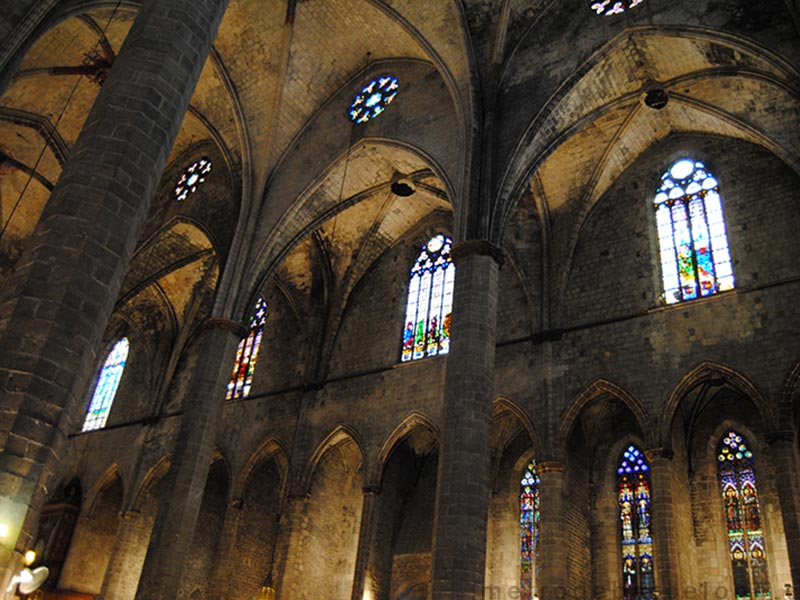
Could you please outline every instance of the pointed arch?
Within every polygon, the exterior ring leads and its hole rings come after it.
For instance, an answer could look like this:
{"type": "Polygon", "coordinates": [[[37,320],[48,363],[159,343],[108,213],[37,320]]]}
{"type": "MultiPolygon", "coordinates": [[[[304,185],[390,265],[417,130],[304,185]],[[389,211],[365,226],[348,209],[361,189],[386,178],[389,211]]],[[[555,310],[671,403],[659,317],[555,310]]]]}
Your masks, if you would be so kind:
{"type": "Polygon", "coordinates": [[[257,449],[253,452],[244,466],[238,474],[232,486],[232,497],[237,498],[241,497],[244,491],[246,485],[251,475],[264,460],[274,459],[279,466],[282,479],[285,480],[288,470],[288,452],[285,445],[278,437],[271,435],[260,444],[257,449]]]}
{"type": "Polygon", "coordinates": [[[369,485],[381,485],[387,462],[396,446],[411,435],[415,429],[424,429],[433,435],[439,443],[441,436],[440,430],[433,420],[422,412],[411,411],[392,431],[387,437],[381,447],[370,474],[369,485]]]}
{"type": "Polygon", "coordinates": [[[142,478],[140,483],[131,500],[130,506],[132,510],[141,510],[144,499],[167,474],[170,467],[171,455],[163,455],[151,466],[142,478]]]}
{"type": "Polygon", "coordinates": [[[710,361],[702,361],[682,377],[671,391],[662,413],[659,445],[665,448],[672,448],[673,420],[680,404],[694,388],[705,383],[710,385],[727,386],[731,388],[753,403],[768,429],[776,429],[776,421],[774,411],[765,400],[762,394],[748,378],[733,368],[718,362],[710,361]]]}
{"type": "Polygon", "coordinates": [[[349,442],[354,444],[361,458],[362,464],[365,459],[366,455],[361,437],[356,430],[349,426],[344,424],[340,424],[331,431],[316,448],[307,465],[302,481],[301,488],[303,493],[309,494],[314,475],[321,461],[327,452],[336,447],[349,442]]]}
{"type": "Polygon", "coordinates": [[[448,353],[450,342],[450,328],[456,267],[451,258],[452,239],[440,233],[430,238],[422,247],[410,271],[402,340],[401,362],[405,362],[448,353]]]}
{"type": "Polygon", "coordinates": [[[724,216],[723,198],[718,181],[712,172],[704,164],[691,155],[684,154],[663,173],[652,203],[657,227],[660,253],[663,296],[665,303],[671,304],[703,297],[734,289],[735,283],[724,216]]]}
{"type": "Polygon", "coordinates": [[[747,438],[736,429],[729,427],[716,443],[717,470],[723,501],[730,559],[734,585],[734,593],[737,598],[760,597],[770,597],[770,586],[767,562],[767,551],[758,488],[756,481],[754,453],[747,438]]]}
{"type": "Polygon", "coordinates": [[[86,432],[104,428],[108,418],[125,369],[130,350],[130,343],[127,337],[119,338],[106,354],[103,364],[96,377],[91,399],[85,414],[82,431],[86,432]]]}
{"type": "Polygon", "coordinates": [[[222,451],[217,445],[213,449],[209,464],[209,472],[217,465],[224,470],[225,475],[227,482],[227,486],[228,502],[232,498],[233,480],[233,469],[232,462],[222,451]]]}
{"type": "Polygon", "coordinates": [[[79,505],[83,505],[86,501],[87,497],[85,482],[79,472],[73,469],[61,477],[57,486],[55,486],[52,494],[48,496],[47,503],[58,502],[68,502],[79,505]]]}
{"type": "Polygon", "coordinates": [[[643,434],[644,439],[647,446],[654,446],[655,433],[650,416],[641,403],[622,387],[604,378],[599,378],[592,382],[581,391],[570,405],[563,411],[556,435],[554,451],[560,455],[564,453],[569,434],[582,410],[595,400],[604,396],[611,397],[620,401],[630,410],[637,422],[643,434]]]}
{"type": "Polygon", "coordinates": [[[782,391],[781,403],[779,407],[779,420],[784,423],[795,423],[800,427],[800,359],[791,366],[784,380],[782,391]]]}
{"type": "Polygon", "coordinates": [[[542,442],[540,436],[527,412],[516,401],[504,396],[498,396],[493,403],[493,416],[498,416],[505,412],[510,413],[516,417],[525,429],[532,444],[534,453],[538,454],[542,448],[542,442]]]}
{"type": "Polygon", "coordinates": [[[651,529],[651,488],[648,463],[642,450],[634,444],[628,444],[617,458],[616,473],[616,484],[622,563],[622,583],[623,597],[627,599],[639,598],[654,599],[655,584],[653,560],[653,543],[651,529]]]}
{"type": "Polygon", "coordinates": [[[265,300],[259,296],[255,302],[250,315],[247,334],[239,342],[229,383],[227,387],[226,400],[242,399],[249,396],[254,376],[268,313],[268,306],[265,300]]]}
{"type": "Polygon", "coordinates": [[[87,491],[85,495],[84,510],[85,515],[91,515],[95,508],[98,499],[105,490],[117,480],[119,481],[122,488],[122,493],[123,503],[126,496],[126,491],[130,489],[126,483],[126,478],[124,473],[119,464],[115,462],[105,469],[101,475],[87,491]]]}

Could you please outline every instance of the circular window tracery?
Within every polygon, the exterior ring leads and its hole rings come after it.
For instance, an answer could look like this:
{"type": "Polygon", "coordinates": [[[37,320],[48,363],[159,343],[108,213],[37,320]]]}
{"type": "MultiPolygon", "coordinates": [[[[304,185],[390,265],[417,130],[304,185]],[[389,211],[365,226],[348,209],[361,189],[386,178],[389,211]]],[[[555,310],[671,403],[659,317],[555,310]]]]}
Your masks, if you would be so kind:
{"type": "Polygon", "coordinates": [[[599,0],[591,4],[591,8],[599,15],[611,16],[625,12],[625,10],[633,8],[642,3],[645,0],[629,0],[625,1],[599,0]]]}
{"type": "Polygon", "coordinates": [[[394,99],[399,89],[399,84],[397,78],[390,75],[384,75],[373,80],[357,94],[349,110],[350,119],[357,123],[365,123],[381,114],[394,99]]]}
{"type": "Polygon", "coordinates": [[[212,171],[212,163],[209,158],[204,157],[199,159],[185,169],[181,175],[175,188],[174,193],[177,201],[182,201],[197,190],[200,185],[206,180],[206,176],[212,171]]]}

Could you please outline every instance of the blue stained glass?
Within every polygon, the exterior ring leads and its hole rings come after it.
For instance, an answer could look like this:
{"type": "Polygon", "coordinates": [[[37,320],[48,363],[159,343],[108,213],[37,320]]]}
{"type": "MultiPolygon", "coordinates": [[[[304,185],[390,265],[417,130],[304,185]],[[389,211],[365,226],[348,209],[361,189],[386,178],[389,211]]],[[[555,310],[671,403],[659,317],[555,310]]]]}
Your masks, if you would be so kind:
{"type": "Polygon", "coordinates": [[[177,201],[181,202],[187,198],[196,191],[201,184],[205,182],[207,175],[212,171],[212,163],[209,158],[203,157],[193,163],[184,170],[179,179],[174,190],[174,194],[177,201]]]}
{"type": "Polygon", "coordinates": [[[744,437],[734,431],[729,431],[720,442],[717,455],[719,476],[728,535],[728,541],[735,594],[736,598],[757,599],[766,599],[771,597],[764,536],[760,511],[760,503],[753,466],[753,454],[744,437]]]}
{"type": "Polygon", "coordinates": [[[531,600],[536,594],[537,583],[539,576],[539,539],[540,517],[540,480],[536,467],[536,462],[531,460],[520,483],[520,549],[521,553],[520,570],[520,593],[519,598],[523,600],[531,600]]]}
{"type": "Polygon", "coordinates": [[[229,383],[226,396],[227,400],[247,397],[250,392],[263,334],[263,328],[265,324],[268,310],[267,303],[260,297],[257,301],[249,322],[249,331],[245,338],[240,341],[235,358],[231,379],[229,383]]]}
{"type": "Polygon", "coordinates": [[[106,422],[125,367],[129,351],[129,344],[128,339],[123,337],[117,342],[109,353],[98,377],[95,388],[83,426],[82,431],[89,431],[103,428],[106,422]]]}
{"type": "Polygon", "coordinates": [[[422,248],[415,263],[410,272],[406,315],[402,341],[401,361],[405,362],[431,356],[447,354],[449,350],[451,317],[455,274],[455,266],[450,260],[451,239],[440,234],[431,238],[422,248]]]}
{"type": "Polygon", "coordinates": [[[350,119],[357,123],[365,123],[381,114],[394,99],[399,89],[398,79],[390,75],[384,75],[373,80],[363,88],[356,96],[348,112],[350,119]]]}
{"type": "Polygon", "coordinates": [[[705,296],[732,289],[735,285],[717,181],[702,163],[688,159],[677,160],[664,174],[654,197],[665,301],[669,304],[705,296]]]}
{"type": "Polygon", "coordinates": [[[633,8],[643,2],[645,0],[629,0],[625,1],[617,0],[592,0],[591,9],[595,11],[596,14],[601,15],[610,16],[623,13],[627,9],[633,8]]]}
{"type": "Polygon", "coordinates": [[[651,530],[650,485],[647,473],[649,468],[641,451],[631,444],[624,452],[617,469],[619,517],[620,521],[623,594],[624,600],[653,600],[655,596],[651,530]]]}

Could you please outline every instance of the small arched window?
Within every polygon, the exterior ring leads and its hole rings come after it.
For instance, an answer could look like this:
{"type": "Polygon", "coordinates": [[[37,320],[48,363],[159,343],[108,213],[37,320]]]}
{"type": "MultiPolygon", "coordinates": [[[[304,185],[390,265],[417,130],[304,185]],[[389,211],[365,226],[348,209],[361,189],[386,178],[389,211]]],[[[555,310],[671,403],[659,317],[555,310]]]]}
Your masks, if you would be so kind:
{"type": "Polygon", "coordinates": [[[98,376],[93,394],[82,429],[84,432],[103,428],[106,422],[125,367],[129,351],[129,340],[123,336],[113,347],[107,356],[98,376]]]}
{"type": "Polygon", "coordinates": [[[401,360],[404,362],[437,355],[445,354],[449,351],[451,315],[455,274],[455,265],[451,262],[450,253],[452,242],[449,237],[440,234],[431,238],[422,248],[410,272],[410,277],[401,360]]]}
{"type": "Polygon", "coordinates": [[[753,455],[744,437],[734,431],[729,431],[720,442],[717,455],[718,468],[726,520],[729,551],[732,569],[735,598],[767,598],[771,597],[765,543],[761,519],[759,498],[753,466],[753,455]]]}
{"type": "Polygon", "coordinates": [[[665,301],[669,304],[708,296],[718,292],[733,289],[735,285],[722,208],[722,202],[717,180],[704,164],[689,158],[682,158],[674,163],[663,175],[654,199],[665,301]]]}
{"type": "Polygon", "coordinates": [[[267,304],[262,298],[258,298],[253,313],[250,318],[248,335],[240,341],[238,346],[230,382],[229,382],[226,396],[228,400],[247,397],[249,395],[263,334],[263,330],[267,314],[267,304]]]}
{"type": "Polygon", "coordinates": [[[540,478],[536,468],[536,463],[533,459],[527,467],[520,483],[520,587],[520,599],[525,600],[531,600],[538,596],[539,566],[540,516],[540,478]]]}
{"type": "Polygon", "coordinates": [[[655,588],[651,530],[651,502],[649,472],[649,467],[642,453],[636,446],[630,445],[624,452],[617,469],[617,486],[621,540],[623,595],[624,600],[650,600],[655,598],[654,592],[655,588]]]}

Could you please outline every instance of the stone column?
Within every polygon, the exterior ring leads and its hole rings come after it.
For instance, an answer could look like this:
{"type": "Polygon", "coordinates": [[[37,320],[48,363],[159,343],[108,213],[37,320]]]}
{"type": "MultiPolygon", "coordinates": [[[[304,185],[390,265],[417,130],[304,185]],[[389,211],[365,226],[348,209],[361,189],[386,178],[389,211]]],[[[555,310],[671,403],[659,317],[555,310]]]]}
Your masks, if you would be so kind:
{"type": "Polygon", "coordinates": [[[540,480],[540,557],[541,563],[540,572],[539,593],[541,600],[562,600],[571,596],[567,579],[567,550],[569,546],[567,538],[565,506],[565,467],[561,462],[547,462],[537,463],[540,480]]]}
{"type": "Polygon", "coordinates": [[[672,452],[658,447],[644,452],[650,467],[651,499],[651,520],[653,524],[653,553],[656,587],[659,600],[668,600],[680,597],[681,580],[679,571],[678,552],[674,511],[676,506],[676,501],[674,497],[671,467],[672,452]]]}
{"type": "MultiPolygon", "coordinates": [[[[306,513],[309,496],[304,493],[295,493],[287,497],[285,515],[281,515],[282,523],[281,534],[278,541],[278,549],[274,571],[275,576],[275,584],[278,600],[291,600],[296,597],[302,576],[300,565],[307,563],[307,557],[313,555],[315,551],[306,552],[304,545],[306,528],[306,513]]],[[[307,566],[313,569],[313,564],[307,566]]]]}
{"type": "Polygon", "coordinates": [[[242,324],[224,319],[210,319],[204,323],[200,336],[199,346],[202,350],[192,376],[184,403],[182,420],[166,481],[166,492],[161,499],[136,596],[140,600],[173,600],[177,597],[200,509],[225,396],[236,349],[244,331],[242,324]]]}
{"type": "MultiPolygon", "coordinates": [[[[781,431],[768,435],[769,453],[776,475],[775,482],[780,503],[792,579],[795,597],[800,596],[800,465],[795,448],[794,436],[791,431],[781,431]]],[[[781,582],[781,588],[773,591],[773,597],[781,598],[784,584],[790,582],[781,582]]]]}
{"type": "Polygon", "coordinates": [[[211,600],[221,600],[227,597],[226,591],[228,582],[232,573],[242,566],[232,563],[233,551],[239,529],[244,525],[243,520],[243,499],[235,498],[228,505],[221,530],[214,570],[206,597],[211,600]]]}
{"type": "Polygon", "coordinates": [[[144,552],[152,527],[152,519],[146,519],[141,512],[133,510],[122,511],[117,534],[102,589],[101,597],[105,600],[132,600],[134,595],[144,557],[144,552]]]}
{"type": "Polygon", "coordinates": [[[434,529],[432,591],[433,600],[471,600],[483,597],[488,507],[490,488],[490,441],[493,398],[498,277],[502,256],[500,249],[485,241],[471,240],[455,246],[452,256],[457,267],[452,318],[452,337],[445,381],[441,447],[438,471],[434,529]]]}
{"type": "Polygon", "coordinates": [[[64,411],[81,401],[96,366],[94,351],[107,325],[157,185],[229,0],[147,0],[139,11],[115,63],[92,108],[61,175],[14,271],[0,292],[0,452],[0,513],[10,528],[8,544],[24,551],[31,540],[49,479],[60,460],[64,437],[70,430],[64,411]]]}
{"type": "Polygon", "coordinates": [[[388,553],[391,560],[391,545],[384,540],[379,539],[380,525],[380,512],[381,491],[379,486],[368,486],[363,487],[363,503],[352,595],[350,600],[362,600],[366,590],[372,600],[388,600],[389,581],[383,581],[384,566],[378,555],[388,553]]]}

